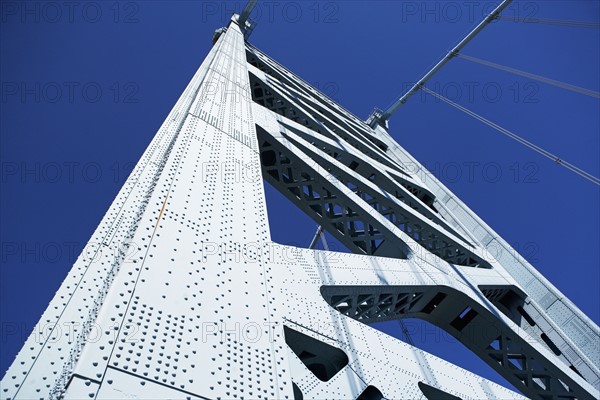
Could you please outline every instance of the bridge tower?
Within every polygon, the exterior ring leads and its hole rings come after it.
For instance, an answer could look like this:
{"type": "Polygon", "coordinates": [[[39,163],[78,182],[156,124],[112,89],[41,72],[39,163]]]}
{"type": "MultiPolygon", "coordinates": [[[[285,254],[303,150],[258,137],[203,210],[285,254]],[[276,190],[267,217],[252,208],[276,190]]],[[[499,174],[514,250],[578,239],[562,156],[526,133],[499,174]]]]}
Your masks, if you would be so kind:
{"type": "Polygon", "coordinates": [[[68,399],[163,398],[200,399],[457,399],[514,399],[522,396],[371,327],[372,322],[419,317],[445,330],[495,369],[527,397],[542,399],[591,399],[600,396],[599,328],[392,138],[385,127],[360,120],[249,43],[246,36],[248,22],[234,14],[228,26],[216,33],[214,46],[153,139],[90,239],[94,246],[79,257],[1,383],[1,399],[63,398],[68,399]],[[263,183],[265,179],[326,231],[351,250],[351,254],[281,245],[271,241],[263,183]]]}

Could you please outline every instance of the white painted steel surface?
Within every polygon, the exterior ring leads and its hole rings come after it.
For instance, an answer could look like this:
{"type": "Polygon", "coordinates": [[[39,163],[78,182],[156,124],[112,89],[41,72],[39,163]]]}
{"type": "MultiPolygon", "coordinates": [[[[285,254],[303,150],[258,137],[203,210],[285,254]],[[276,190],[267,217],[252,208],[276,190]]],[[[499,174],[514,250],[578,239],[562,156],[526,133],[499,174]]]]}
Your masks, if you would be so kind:
{"type": "Polygon", "coordinates": [[[408,317],[420,317],[449,331],[527,395],[539,398],[598,398],[599,372],[598,328],[401,147],[379,126],[375,131],[245,41],[234,16],[143,155],[70,272],[1,382],[1,399],[60,398],[195,398],[208,399],[277,398],[333,399],[380,398],[428,398],[424,384],[463,399],[522,398],[518,394],[370,327],[371,322],[408,317]],[[271,242],[262,176],[357,254],[349,254],[296,248],[271,242]]]}

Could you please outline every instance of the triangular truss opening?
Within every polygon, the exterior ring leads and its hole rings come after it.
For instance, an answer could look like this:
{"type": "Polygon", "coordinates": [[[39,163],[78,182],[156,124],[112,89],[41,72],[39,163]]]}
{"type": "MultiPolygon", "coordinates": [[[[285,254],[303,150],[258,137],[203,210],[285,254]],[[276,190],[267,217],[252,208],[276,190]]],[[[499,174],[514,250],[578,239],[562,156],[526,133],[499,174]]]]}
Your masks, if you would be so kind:
{"type": "MultiPolygon", "coordinates": [[[[264,184],[268,218],[272,241],[280,244],[303,248],[308,248],[315,237],[318,226],[316,223],[272,186],[268,181],[264,181],[264,184]],[[281,216],[287,216],[282,219],[281,216]]],[[[315,242],[314,249],[319,250],[326,250],[338,252],[351,253],[347,247],[326,231],[320,230],[319,236],[315,242]]]]}

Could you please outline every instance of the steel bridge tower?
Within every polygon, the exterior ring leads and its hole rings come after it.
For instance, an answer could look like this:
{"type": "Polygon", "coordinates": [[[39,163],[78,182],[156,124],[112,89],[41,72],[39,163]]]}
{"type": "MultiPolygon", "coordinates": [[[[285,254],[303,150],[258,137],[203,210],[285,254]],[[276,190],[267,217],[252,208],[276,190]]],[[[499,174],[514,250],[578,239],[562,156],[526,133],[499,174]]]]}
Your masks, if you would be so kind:
{"type": "Polygon", "coordinates": [[[538,399],[590,399],[599,397],[599,328],[395,141],[382,126],[370,127],[249,43],[236,14],[227,27],[216,33],[214,46],[157,133],[89,241],[97,245],[80,256],[1,382],[1,399],[113,399],[117,398],[172,399],[514,399],[522,396],[368,326],[374,322],[417,317],[442,328],[484,360],[526,396],[538,399]],[[279,245],[271,242],[263,181],[267,181],[354,253],[349,254],[279,245]]]}

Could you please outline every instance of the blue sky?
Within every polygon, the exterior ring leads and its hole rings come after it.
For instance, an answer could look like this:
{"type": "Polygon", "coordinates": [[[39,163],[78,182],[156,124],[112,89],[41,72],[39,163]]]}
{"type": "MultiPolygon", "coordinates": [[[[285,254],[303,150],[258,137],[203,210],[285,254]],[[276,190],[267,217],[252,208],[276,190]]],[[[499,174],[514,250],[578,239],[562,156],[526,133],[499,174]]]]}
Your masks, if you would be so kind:
{"type": "MultiPolygon", "coordinates": [[[[4,372],[89,238],[130,171],[209,50],[213,29],[226,25],[232,11],[242,9],[244,2],[196,1],[81,2],[70,9],[60,2],[2,2],[0,36],[1,219],[0,307],[2,324],[0,371],[4,372]]],[[[600,203],[598,187],[452,108],[418,93],[391,118],[390,131],[396,140],[432,171],[594,321],[600,321],[599,281],[600,203]]],[[[263,2],[254,15],[259,23],[249,41],[363,119],[376,107],[386,107],[479,21],[495,2],[397,2],[393,1],[301,2],[263,2]]],[[[432,79],[429,87],[599,177],[600,119],[598,100],[457,59],[432,79]]],[[[466,47],[463,53],[598,91],[600,86],[600,36],[597,29],[497,21],[466,47]]],[[[515,1],[504,15],[599,22],[599,1],[515,1]]],[[[278,195],[269,189],[271,227],[275,240],[307,246],[316,226],[299,213],[293,232],[276,217],[292,212],[286,204],[275,206],[278,195]]],[[[425,347],[499,382],[504,382],[478,360],[463,356],[459,348],[441,335],[415,328],[425,347]]],[[[380,328],[398,336],[397,324],[386,324],[380,328]]]]}

